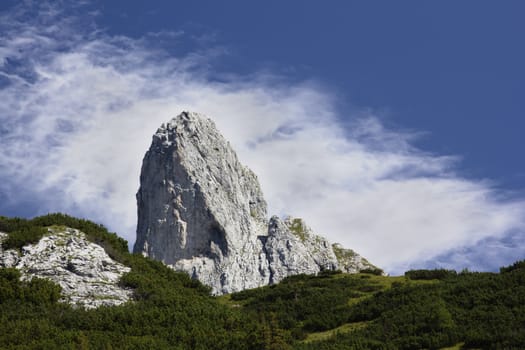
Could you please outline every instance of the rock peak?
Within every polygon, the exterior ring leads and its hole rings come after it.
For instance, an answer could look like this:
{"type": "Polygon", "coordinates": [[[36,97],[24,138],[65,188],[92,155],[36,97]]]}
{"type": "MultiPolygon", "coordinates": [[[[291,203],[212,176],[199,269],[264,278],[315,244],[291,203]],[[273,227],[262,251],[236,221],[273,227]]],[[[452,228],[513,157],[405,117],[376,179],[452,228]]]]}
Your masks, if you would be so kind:
{"type": "Polygon", "coordinates": [[[299,232],[297,219],[281,220],[277,217],[267,218],[267,207],[257,178],[252,171],[240,163],[235,152],[211,119],[201,114],[192,112],[184,112],[161,126],[153,136],[152,143],[143,160],[139,190],[137,194],[138,214],[137,239],[133,250],[163,262],[176,269],[185,271],[193,277],[210,286],[214,294],[223,294],[277,282],[289,275],[300,273],[316,273],[323,269],[338,269],[339,264],[330,244],[324,239],[316,235],[301,221],[299,232]]]}

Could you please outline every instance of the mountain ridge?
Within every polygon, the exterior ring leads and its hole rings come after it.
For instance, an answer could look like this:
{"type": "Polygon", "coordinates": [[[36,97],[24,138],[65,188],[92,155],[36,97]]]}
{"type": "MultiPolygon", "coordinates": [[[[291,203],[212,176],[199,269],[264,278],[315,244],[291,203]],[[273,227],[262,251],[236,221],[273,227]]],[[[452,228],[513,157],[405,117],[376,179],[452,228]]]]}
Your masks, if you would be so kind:
{"type": "Polygon", "coordinates": [[[183,271],[211,287],[214,294],[223,294],[276,283],[288,276],[302,273],[315,274],[325,270],[343,270],[352,274],[366,268],[378,269],[354,252],[353,259],[340,262],[331,245],[326,239],[314,234],[302,220],[297,219],[305,239],[298,238],[294,231],[293,218],[286,222],[276,216],[267,217],[267,206],[257,176],[248,168],[241,164],[229,142],[223,137],[212,120],[202,114],[191,112],[184,112],[161,126],[153,136],[151,145],[144,157],[140,178],[140,186],[137,196],[138,215],[137,236],[134,251],[164,262],[175,269],[183,271]]]}
{"type": "Polygon", "coordinates": [[[51,214],[29,220],[0,217],[0,230],[9,236],[2,243],[2,249],[18,249],[45,239],[49,228],[69,226],[73,229],[86,231],[86,239],[99,245],[113,258],[131,269],[120,278],[118,285],[132,291],[131,299],[123,304],[86,309],[61,302],[61,288],[46,278],[23,279],[18,269],[0,267],[0,349],[69,349],[73,347],[81,349],[271,349],[289,350],[338,349],[439,349],[453,346],[457,349],[521,349],[525,343],[523,301],[525,297],[525,260],[503,268],[498,273],[440,270],[408,270],[404,276],[389,277],[367,273],[349,274],[327,270],[315,275],[295,275],[284,278],[280,283],[221,296],[210,296],[210,289],[181,271],[177,272],[158,261],[126,252],[126,243],[100,225],[61,214],[51,214]]]}

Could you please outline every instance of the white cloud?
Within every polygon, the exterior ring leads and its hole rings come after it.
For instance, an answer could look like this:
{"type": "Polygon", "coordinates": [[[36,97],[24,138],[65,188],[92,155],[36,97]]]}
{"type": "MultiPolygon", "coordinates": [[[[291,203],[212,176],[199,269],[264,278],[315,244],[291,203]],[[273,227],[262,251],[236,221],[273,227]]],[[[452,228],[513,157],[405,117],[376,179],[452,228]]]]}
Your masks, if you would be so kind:
{"type": "Polygon", "coordinates": [[[489,237],[501,238],[509,231],[522,230],[525,223],[525,202],[521,199],[512,201],[499,198],[490,183],[466,179],[457,174],[459,159],[424,153],[410,144],[416,134],[386,129],[374,114],[341,115],[335,108],[335,101],[322,85],[313,82],[291,83],[262,74],[245,77],[230,75],[228,81],[220,83],[208,78],[206,55],[192,52],[183,57],[169,57],[163,50],[150,48],[146,40],[136,40],[80,30],[73,19],[49,8],[34,21],[19,23],[16,13],[4,14],[0,52],[2,75],[10,82],[0,90],[0,193],[15,207],[17,193],[24,193],[39,201],[39,212],[60,211],[79,214],[104,223],[133,243],[135,236],[136,212],[135,195],[142,158],[157,127],[183,110],[201,111],[214,118],[219,128],[236,148],[242,161],[258,174],[272,213],[302,216],[319,232],[358,251],[389,271],[397,272],[415,262],[424,260],[460,245],[468,245],[489,237]],[[50,31],[44,24],[57,17],[61,18],[50,31]]]}

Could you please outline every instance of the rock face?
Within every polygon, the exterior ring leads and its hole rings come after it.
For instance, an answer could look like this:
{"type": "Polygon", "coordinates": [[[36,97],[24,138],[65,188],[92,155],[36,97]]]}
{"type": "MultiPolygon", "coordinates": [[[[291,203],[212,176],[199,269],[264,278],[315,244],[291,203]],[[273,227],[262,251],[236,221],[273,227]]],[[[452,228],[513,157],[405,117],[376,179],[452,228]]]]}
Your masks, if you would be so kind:
{"type": "Polygon", "coordinates": [[[176,269],[184,271],[211,287],[214,294],[228,293],[278,282],[287,276],[300,273],[316,273],[323,269],[339,269],[339,263],[331,245],[324,239],[313,234],[301,220],[291,219],[283,221],[273,216],[268,223],[266,204],[256,176],[253,172],[241,164],[231,146],[218,131],[212,120],[196,113],[185,112],[160,127],[154,135],[151,146],[144,157],[140,180],[140,188],[137,194],[138,214],[137,239],[133,250],[163,262],[176,269]]]}
{"type": "Polygon", "coordinates": [[[152,143],[144,158],[140,180],[141,185],[137,195],[138,209],[138,220],[137,237],[134,250],[186,272],[213,288],[213,293],[223,293],[260,286],[269,282],[265,258],[262,249],[262,243],[257,236],[266,236],[266,205],[256,177],[250,170],[240,164],[234,151],[218,131],[212,121],[191,113],[184,113],[157,130],[152,143]]]}
{"type": "Polygon", "coordinates": [[[354,251],[350,249],[344,249],[340,244],[336,243],[332,245],[332,249],[336,256],[339,264],[339,269],[344,272],[349,273],[357,273],[363,270],[377,270],[377,268],[373,265],[366,259],[354,251]]]}
{"type": "MultiPolygon", "coordinates": [[[[60,229],[49,229],[49,234],[45,236],[35,244],[27,245],[22,248],[20,256],[16,250],[9,250],[3,251],[0,244],[0,267],[15,267],[21,271],[23,279],[29,280],[34,277],[46,278],[60,285],[62,289],[62,301],[86,308],[95,308],[103,305],[107,306],[120,305],[130,299],[132,291],[118,287],[118,281],[123,274],[129,272],[129,268],[111,259],[101,246],[88,241],[83,233],[75,229],[68,228],[60,229]]],[[[0,243],[8,235],[0,232],[0,243]]]]}
{"type": "Polygon", "coordinates": [[[271,278],[269,283],[276,283],[288,276],[299,274],[315,274],[323,270],[334,270],[338,269],[338,263],[329,243],[323,238],[313,234],[309,228],[305,225],[301,219],[288,218],[284,221],[274,215],[270,220],[268,234],[264,247],[269,264],[271,278]]]}

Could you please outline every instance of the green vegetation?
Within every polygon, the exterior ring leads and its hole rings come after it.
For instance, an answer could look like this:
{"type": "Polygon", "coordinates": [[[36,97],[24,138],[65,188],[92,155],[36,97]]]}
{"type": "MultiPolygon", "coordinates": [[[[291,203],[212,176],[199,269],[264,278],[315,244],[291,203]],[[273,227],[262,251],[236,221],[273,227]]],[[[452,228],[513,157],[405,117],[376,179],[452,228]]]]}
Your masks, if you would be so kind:
{"type": "Polygon", "coordinates": [[[525,260],[521,261],[519,261],[507,267],[501,267],[500,269],[500,273],[506,273],[514,271],[514,270],[525,269],[525,260]]]}
{"type": "Polygon", "coordinates": [[[376,268],[364,268],[366,269],[362,269],[358,272],[363,273],[372,274],[380,276],[384,274],[384,271],[382,269],[376,268]]]}
{"type": "Polygon", "coordinates": [[[3,245],[18,248],[44,234],[47,228],[54,225],[73,227],[84,231],[90,239],[100,244],[118,260],[131,267],[131,272],[123,276],[120,285],[134,289],[134,301],[120,306],[86,310],[59,303],[60,288],[51,282],[35,278],[30,281],[20,281],[20,272],[14,269],[0,269],[0,349],[295,349],[299,350],[316,349],[525,349],[525,260],[500,269],[500,273],[477,273],[442,270],[410,270],[404,276],[390,277],[369,273],[350,275],[335,271],[327,271],[315,276],[298,275],[287,278],[277,285],[259,288],[219,297],[210,296],[208,288],[184,274],[175,272],[160,263],[127,252],[127,243],[98,224],[60,214],[52,214],[30,220],[0,218],[0,231],[10,234],[3,245]]]}
{"type": "Polygon", "coordinates": [[[333,245],[332,243],[332,248],[336,257],[339,261],[351,260],[352,259],[357,255],[353,250],[349,249],[345,249],[340,245],[336,243],[334,243],[333,245]]]}
{"type": "Polygon", "coordinates": [[[47,229],[40,226],[31,224],[29,221],[19,218],[8,219],[4,217],[0,217],[0,231],[8,233],[8,237],[2,243],[2,248],[7,249],[21,249],[23,245],[38,242],[43,235],[47,233],[47,229]]]}
{"type": "MultiPolygon", "coordinates": [[[[8,239],[22,227],[27,230],[46,233],[45,227],[60,225],[81,229],[92,240],[101,244],[122,262],[131,267],[131,272],[123,276],[120,285],[134,289],[134,301],[118,307],[102,307],[95,310],[85,310],[58,302],[61,288],[49,281],[35,278],[28,282],[20,281],[19,270],[0,268],[0,349],[261,349],[268,348],[263,337],[262,326],[243,313],[219,302],[215,297],[210,296],[209,288],[181,273],[177,273],[158,262],[127,253],[127,243],[97,224],[59,214],[52,214],[30,220],[0,218],[0,230],[9,234],[8,239]]],[[[19,246],[35,241],[32,235],[26,242],[20,241],[19,246]]]]}
{"type": "Polygon", "coordinates": [[[8,237],[2,244],[3,249],[10,249],[15,248],[20,249],[23,245],[37,242],[48,232],[47,227],[69,227],[78,229],[86,234],[87,239],[102,246],[110,257],[121,262],[128,253],[127,241],[117,236],[117,233],[111,233],[102,225],[94,223],[88,220],[75,218],[61,213],[55,213],[40,216],[30,220],[19,218],[12,218],[0,217],[0,232],[4,232],[8,233],[8,237]]]}
{"type": "MultiPolygon", "coordinates": [[[[343,248],[339,243],[332,244],[332,249],[339,263],[345,267],[349,264],[352,265],[354,260],[358,254],[352,250],[343,248]]],[[[363,273],[379,275],[383,275],[384,271],[372,265],[365,259],[361,257],[363,264],[369,264],[370,267],[360,270],[359,272],[363,273]]]]}
{"type": "Polygon", "coordinates": [[[115,233],[110,232],[102,225],[94,223],[88,220],[75,218],[61,213],[55,213],[34,218],[29,222],[33,225],[47,227],[55,225],[56,226],[64,226],[78,229],[86,234],[87,239],[94,243],[96,243],[103,247],[110,257],[118,261],[123,262],[124,258],[128,255],[128,245],[127,241],[120,237],[115,233]]]}
{"type": "Polygon", "coordinates": [[[405,276],[413,280],[432,280],[436,279],[440,280],[444,280],[444,279],[456,277],[457,273],[455,270],[437,269],[432,270],[410,270],[405,272],[405,276]]]}
{"type": "Polygon", "coordinates": [[[36,306],[49,305],[57,302],[60,297],[61,288],[48,280],[35,278],[28,282],[20,282],[20,273],[17,269],[11,268],[2,268],[0,271],[0,300],[2,304],[7,303],[19,304],[18,303],[33,305],[36,306]]]}
{"type": "Polygon", "coordinates": [[[291,225],[289,228],[292,233],[297,236],[300,240],[304,242],[307,239],[306,234],[306,229],[302,220],[303,219],[298,218],[294,218],[292,221],[291,225]]]}
{"type": "Polygon", "coordinates": [[[438,349],[449,347],[459,349],[524,349],[525,342],[525,270],[523,261],[502,269],[503,273],[474,273],[443,270],[420,270],[407,272],[406,276],[390,277],[367,274],[350,275],[329,273],[316,276],[294,276],[286,279],[278,285],[240,292],[227,297],[227,301],[257,315],[261,319],[273,318],[281,333],[292,337],[291,346],[295,349],[438,349]]]}

